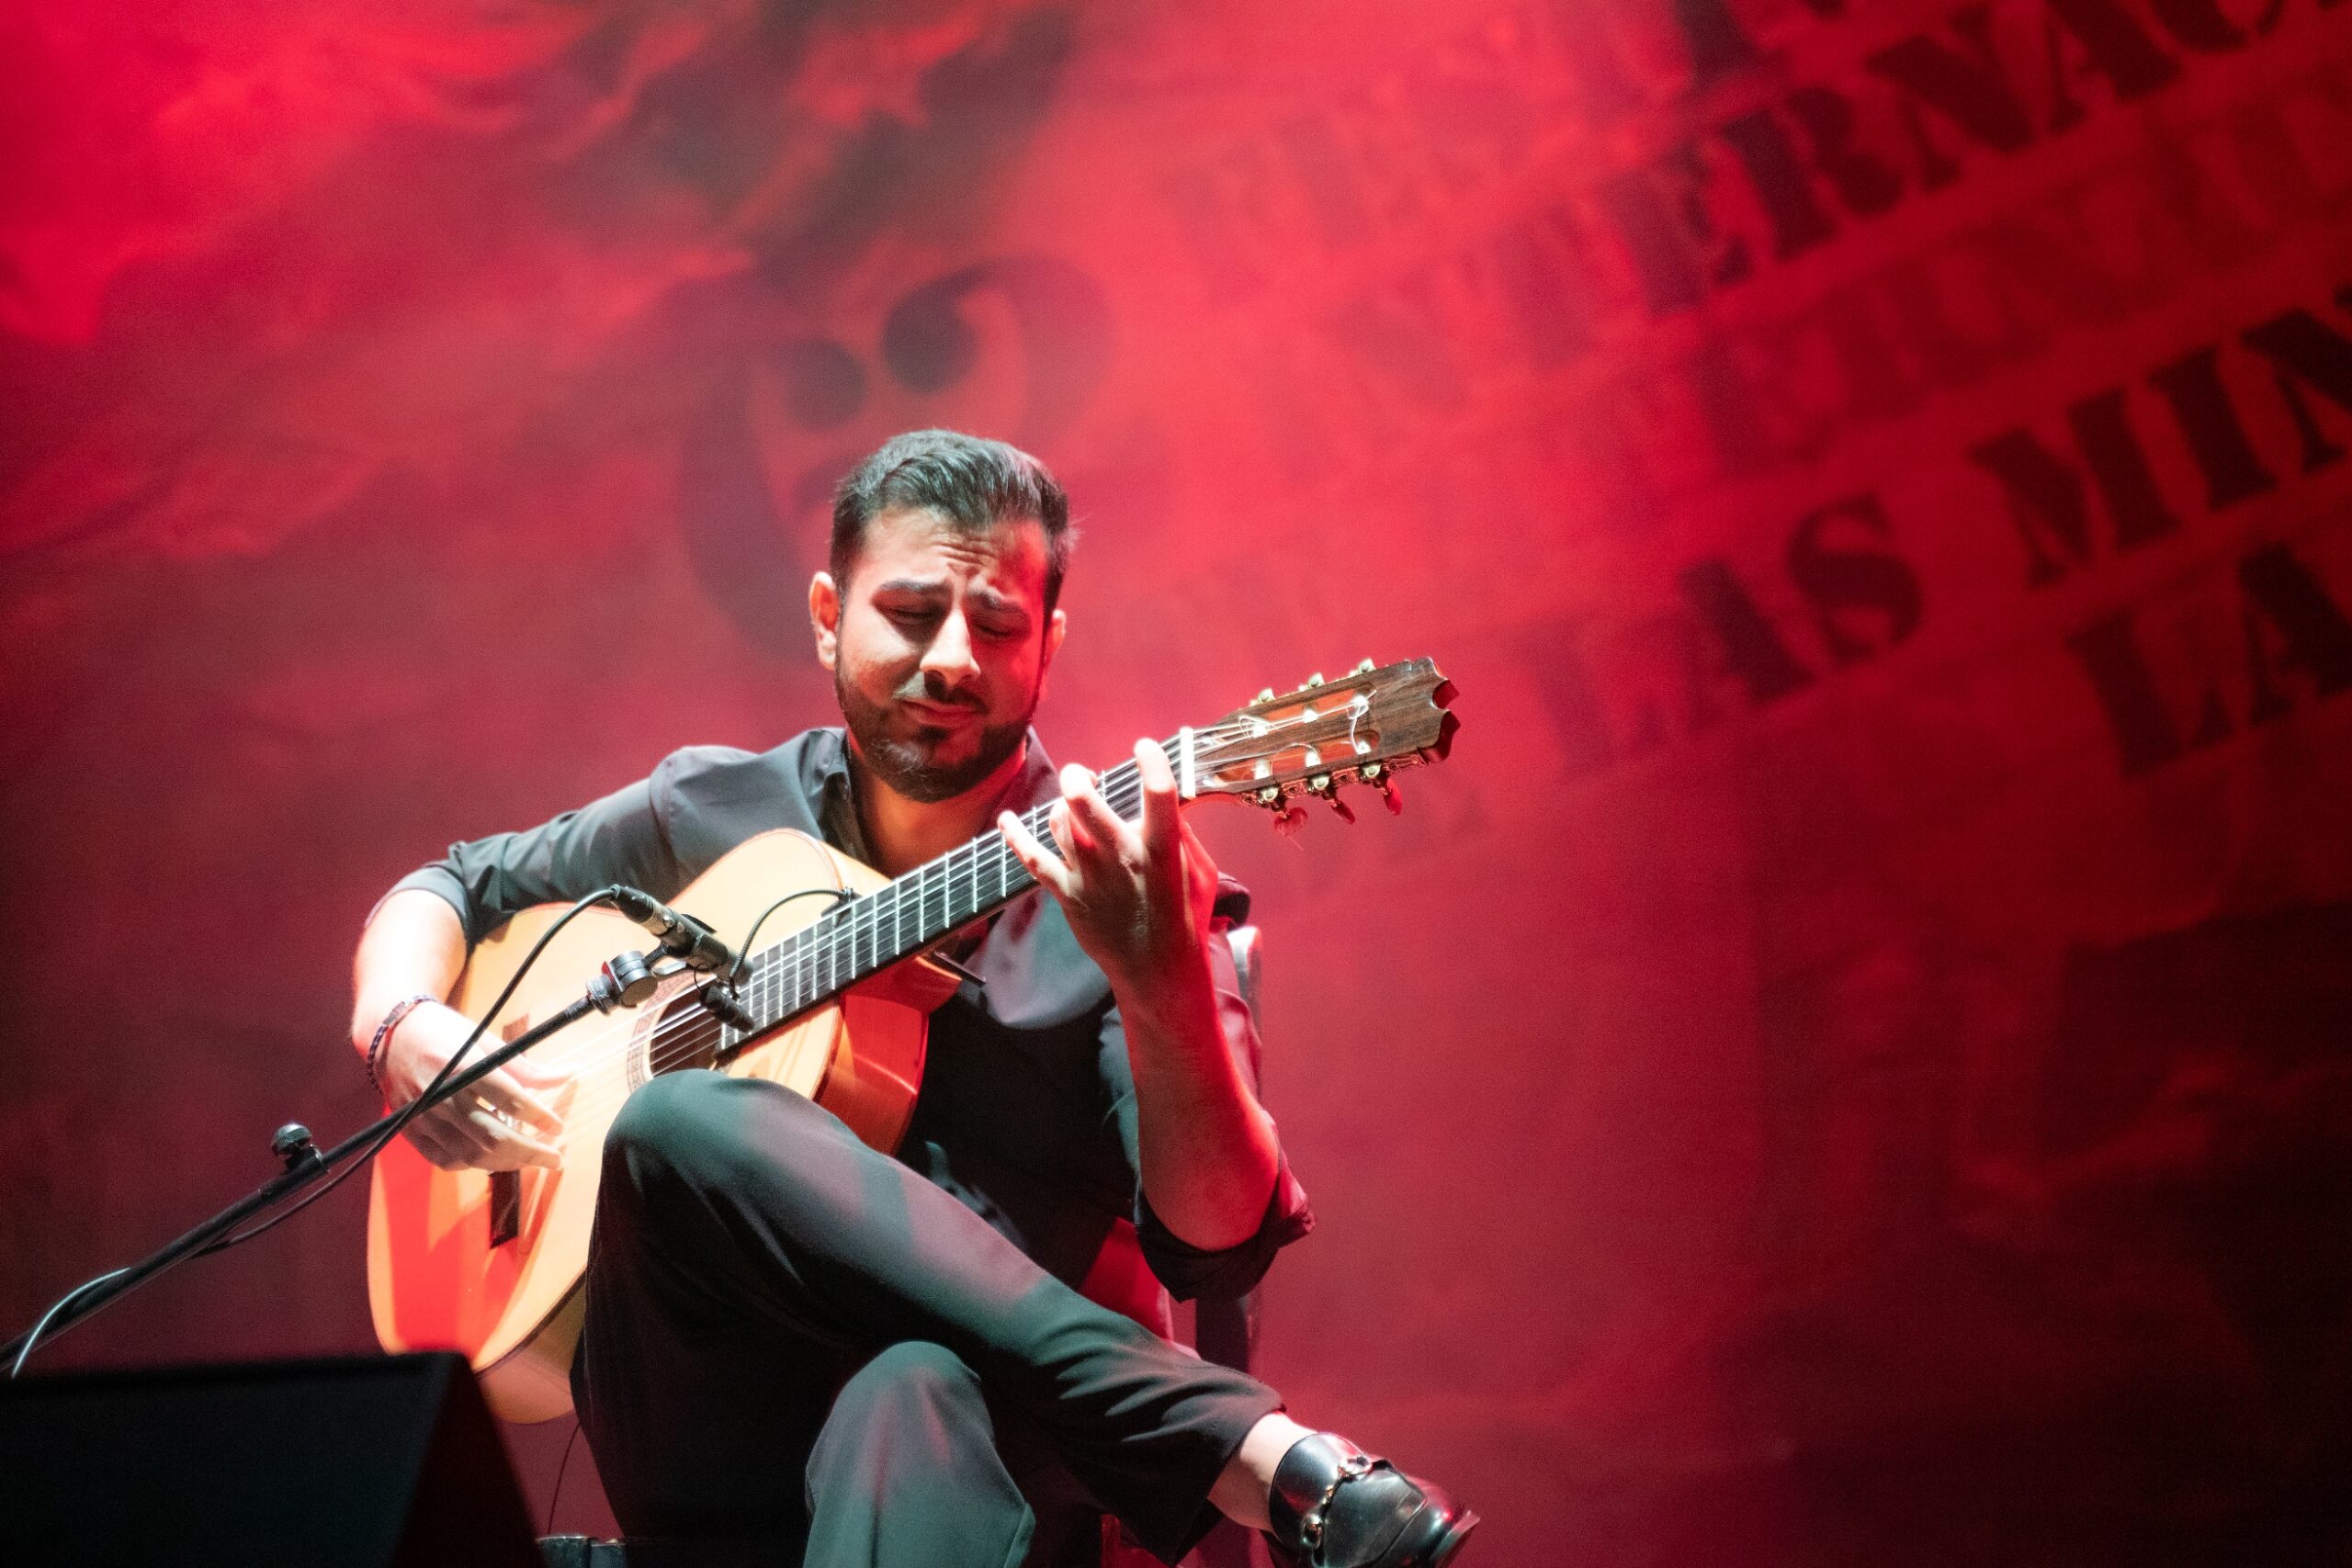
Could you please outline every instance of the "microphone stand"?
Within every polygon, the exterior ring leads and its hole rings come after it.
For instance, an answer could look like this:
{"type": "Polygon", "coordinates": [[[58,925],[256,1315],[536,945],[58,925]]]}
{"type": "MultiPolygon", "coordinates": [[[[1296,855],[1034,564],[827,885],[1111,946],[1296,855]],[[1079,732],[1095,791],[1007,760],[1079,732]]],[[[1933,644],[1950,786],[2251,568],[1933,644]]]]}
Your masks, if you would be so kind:
{"type": "Polygon", "coordinates": [[[674,956],[659,948],[652,953],[624,953],[606,963],[578,999],[459,1072],[427,1097],[389,1113],[322,1154],[306,1126],[292,1122],[277,1131],[270,1146],[285,1168],[249,1194],[137,1263],[91,1282],[59,1302],[43,1319],[0,1346],[0,1360],[11,1365],[35,1336],[43,1345],[134,1289],[203,1251],[247,1219],[315,1185],[350,1156],[384,1134],[395,1121],[433,1108],[460,1093],[520,1054],[590,1013],[639,1005],[654,994],[662,976],[648,967],[648,960],[674,956]]]}

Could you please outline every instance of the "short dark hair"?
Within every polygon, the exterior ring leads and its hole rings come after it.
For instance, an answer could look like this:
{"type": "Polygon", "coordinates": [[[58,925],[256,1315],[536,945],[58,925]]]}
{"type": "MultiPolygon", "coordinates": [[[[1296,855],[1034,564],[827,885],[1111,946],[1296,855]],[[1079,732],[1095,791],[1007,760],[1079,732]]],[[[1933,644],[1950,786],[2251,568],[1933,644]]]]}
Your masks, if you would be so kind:
{"type": "Polygon", "coordinates": [[[935,428],[893,436],[842,479],[835,493],[828,570],[844,592],[869,521],[882,513],[899,509],[934,511],[961,530],[978,533],[1010,522],[1036,521],[1044,530],[1047,551],[1044,607],[1049,615],[1055,606],[1075,535],[1069,525],[1067,495],[1042,461],[1005,443],[935,428]]]}

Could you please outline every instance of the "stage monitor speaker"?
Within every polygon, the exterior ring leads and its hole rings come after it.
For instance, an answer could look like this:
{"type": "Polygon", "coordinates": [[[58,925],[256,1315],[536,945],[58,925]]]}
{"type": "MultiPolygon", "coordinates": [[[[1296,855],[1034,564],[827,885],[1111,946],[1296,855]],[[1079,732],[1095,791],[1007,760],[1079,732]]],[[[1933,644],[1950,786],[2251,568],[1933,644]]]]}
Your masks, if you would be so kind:
{"type": "Polygon", "coordinates": [[[243,1568],[537,1568],[538,1557],[509,1458],[463,1357],[447,1353],[35,1377],[0,1385],[0,1564],[237,1565],[243,1568]]]}

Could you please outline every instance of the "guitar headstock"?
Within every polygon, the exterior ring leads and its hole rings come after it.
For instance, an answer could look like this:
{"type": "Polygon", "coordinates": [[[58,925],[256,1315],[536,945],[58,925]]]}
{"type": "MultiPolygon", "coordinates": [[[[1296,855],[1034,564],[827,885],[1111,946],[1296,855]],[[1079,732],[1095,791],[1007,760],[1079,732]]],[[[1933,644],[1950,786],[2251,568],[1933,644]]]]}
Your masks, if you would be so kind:
{"type": "Polygon", "coordinates": [[[1270,689],[1212,725],[1194,733],[1189,793],[1194,795],[1227,795],[1265,807],[1295,824],[1299,815],[1295,798],[1308,792],[1321,795],[1344,817],[1353,817],[1338,796],[1340,784],[1355,781],[1382,789],[1392,809],[1399,808],[1393,776],[1398,770],[1444,760],[1460,720],[1448,708],[1454,689],[1427,657],[1374,668],[1368,659],[1342,678],[1327,682],[1318,673],[1295,691],[1278,695],[1270,689]]]}

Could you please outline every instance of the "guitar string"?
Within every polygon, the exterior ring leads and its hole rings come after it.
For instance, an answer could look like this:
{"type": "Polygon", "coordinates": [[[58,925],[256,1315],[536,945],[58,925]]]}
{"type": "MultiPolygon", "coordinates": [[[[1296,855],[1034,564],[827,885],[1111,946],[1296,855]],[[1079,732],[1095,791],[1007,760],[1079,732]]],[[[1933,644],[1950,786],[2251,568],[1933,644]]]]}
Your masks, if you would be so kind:
{"type": "MultiPolygon", "coordinates": [[[[999,832],[976,838],[893,881],[824,912],[750,958],[753,972],[746,985],[757,985],[787,967],[808,978],[852,976],[799,1005],[804,1008],[867,976],[855,973],[861,946],[875,952],[879,968],[899,961],[975,917],[978,911],[937,931],[930,931],[924,903],[936,893],[951,905],[959,892],[974,898],[992,870],[1007,898],[1013,897],[1012,880],[1028,875],[999,832]],[[902,905],[911,902],[920,927],[915,948],[896,952],[902,905]],[[882,962],[879,942],[887,920],[894,951],[888,962],[882,962]],[[953,863],[957,855],[967,856],[968,865],[959,868],[953,863]],[[808,951],[787,953],[786,949],[808,948],[812,940],[820,944],[808,951]]],[[[594,1046],[616,1033],[635,1034],[633,1021],[621,1020],[582,1041],[564,1042],[567,1050],[538,1059],[550,1065],[586,1061],[594,1046]]],[[[1051,843],[1046,819],[1053,803],[1047,801],[1021,818],[1029,831],[1051,843]]],[[[1115,776],[1115,771],[1097,784],[1107,798],[1134,781],[1115,776]]],[[[1109,802],[1123,814],[1136,803],[1109,802]]]]}
{"type": "MultiPolygon", "coordinates": [[[[959,874],[954,861],[958,854],[968,857],[969,893],[976,897],[989,869],[998,874],[998,904],[1017,896],[1010,883],[1022,878],[1021,893],[1035,884],[999,832],[974,839],[853,902],[826,912],[753,957],[752,985],[782,970],[790,970],[793,1006],[753,1031],[763,1034],[969,922],[978,911],[931,931],[925,902],[935,890],[952,904],[959,874]],[[902,908],[911,897],[919,932],[911,947],[901,944],[902,908]],[[859,973],[860,947],[876,953],[876,961],[859,973]],[[823,943],[815,951],[786,953],[814,937],[823,943]],[[883,925],[889,924],[889,957],[882,957],[883,925]],[[838,982],[845,954],[851,979],[838,982]],[[803,977],[813,987],[810,996],[798,994],[803,977]],[[937,888],[929,885],[934,868],[939,873],[937,888]],[[888,909],[878,899],[890,893],[888,909]]],[[[594,1069],[628,1052],[635,1043],[635,1025],[622,1022],[546,1061],[594,1069]]],[[[1141,815],[1140,774],[1132,761],[1115,765],[1097,777],[1097,788],[1122,820],[1135,820],[1141,815]]],[[[1303,716],[1254,727],[1249,722],[1225,723],[1194,731],[1195,741],[1216,745],[1315,721],[1303,716]]],[[[646,1042],[649,1056],[681,1031],[705,1029],[707,1011],[687,1010],[660,1024],[646,1042]]],[[[1049,800],[1018,818],[1034,836],[1051,843],[1046,820],[1054,803],[1049,800]]],[[[699,1038],[653,1068],[656,1074],[711,1046],[699,1038]]],[[[1177,750],[1182,741],[1174,739],[1158,743],[1164,754],[1177,750]]],[[[669,999],[673,1004],[684,994],[683,987],[669,999]]]]}
{"type": "MultiPolygon", "coordinates": [[[[811,972],[842,973],[837,958],[854,947],[857,933],[850,929],[849,911],[867,912],[870,901],[891,892],[894,905],[912,895],[918,901],[928,890],[954,895],[958,872],[952,863],[957,855],[969,855],[973,889],[977,891],[983,852],[1007,857],[1012,854],[1001,833],[991,831],[957,847],[892,881],[825,911],[749,958],[759,977],[785,962],[808,964],[811,972]],[[786,955],[786,948],[806,945],[817,929],[832,921],[834,928],[822,934],[827,945],[819,951],[786,955]]],[[[601,1029],[585,1035],[568,1035],[550,1043],[559,1048],[544,1055],[532,1054],[533,1061],[549,1066],[587,1062],[606,1045],[625,1045],[637,1031],[633,1018],[616,1016],[601,1029]]],[[[1032,808],[1019,818],[1033,835],[1050,844],[1046,820],[1052,801],[1032,808]]],[[[1115,767],[1098,780],[1098,791],[1123,786],[1130,781],[1132,763],[1115,767]]]]}
{"type": "MultiPolygon", "coordinates": [[[[727,1026],[702,1008],[689,1008],[659,1023],[645,1042],[648,1077],[657,1076],[699,1058],[723,1043],[727,1026]]],[[[569,1102],[572,1115],[594,1114],[599,1122],[606,1107],[626,1100],[636,1086],[625,1083],[592,1086],[584,1096],[569,1102]]],[[[1140,781],[1131,775],[1123,779],[1107,774],[1097,784],[1107,804],[1125,818],[1129,811],[1141,809],[1140,781]]],[[[993,849],[1004,859],[1005,881],[1020,879],[1018,890],[1007,886],[1004,902],[1036,885],[998,834],[989,839],[974,840],[967,848],[993,849]]],[[[857,982],[854,980],[803,999],[797,989],[792,994],[798,1006],[776,1019],[764,1021],[754,1033],[763,1035],[790,1019],[809,1012],[857,982]]],[[[854,965],[857,945],[864,940],[851,920],[849,929],[835,934],[834,950],[847,947],[854,965]]],[[[569,1127],[554,1140],[568,1154],[575,1139],[588,1129],[569,1127]]],[[[632,1042],[627,1042],[591,1068],[601,1068],[628,1055],[632,1042]]],[[[1040,819],[1031,829],[1044,837],[1043,820],[1053,802],[1032,811],[1040,819]]],[[[980,885],[978,851],[974,854],[974,894],[980,885]]],[[[869,923],[866,934],[879,938],[879,919],[869,923]]],[[[921,939],[927,942],[947,933],[944,931],[921,939]]],[[[888,964],[879,964],[858,978],[865,977],[888,964]]],[[[831,910],[820,920],[836,918],[831,910]]],[[[684,999],[684,990],[673,999],[684,999]]],[[[844,917],[850,906],[842,906],[844,917]]]]}
{"type": "MultiPolygon", "coordinates": [[[[752,975],[747,984],[759,982],[787,963],[804,974],[842,972],[844,953],[853,952],[856,931],[845,920],[831,919],[833,911],[823,912],[805,926],[789,932],[751,958],[752,975]]],[[[582,1035],[568,1033],[546,1043],[557,1047],[544,1055],[533,1054],[532,1059],[541,1066],[586,1072],[628,1054],[639,1041],[642,1025],[635,1010],[612,1016],[599,1028],[582,1035]]],[[[698,1009],[680,1012],[675,1019],[665,1019],[645,1041],[649,1047],[658,1047],[662,1039],[694,1020],[710,1015],[698,1009]]],[[[665,1012],[682,999],[693,985],[675,986],[662,1000],[665,1012]]],[[[838,907],[864,908],[862,897],[838,907]]],[[[865,897],[871,897],[884,890],[878,887],[865,897]]]]}
{"type": "MultiPolygon", "coordinates": [[[[992,873],[1002,896],[990,903],[1007,901],[1036,885],[1000,832],[978,837],[887,885],[824,914],[753,956],[749,987],[778,976],[789,976],[775,989],[787,992],[795,1006],[753,1032],[763,1033],[819,1005],[954,931],[955,925],[932,932],[925,905],[929,896],[941,895],[950,909],[958,892],[975,898],[992,873]],[[899,905],[911,901],[918,926],[915,947],[897,951],[899,905]],[[877,963],[861,965],[860,950],[874,953],[877,963]],[[878,896],[897,889],[895,894],[886,909],[878,896]],[[802,984],[816,986],[813,995],[802,996],[802,984]]],[[[708,1051],[724,1037],[722,1022],[704,1009],[692,1006],[661,1021],[644,1040],[650,1073],[655,1077],[708,1051]]],[[[537,1060],[586,1076],[628,1055],[638,1042],[635,1020],[616,1020],[583,1041],[564,1043],[568,1049],[537,1060]]],[[[1141,809],[1140,776],[1129,762],[1102,774],[1096,786],[1114,813],[1130,821],[1141,809]]],[[[600,1111],[607,1099],[626,1099],[630,1087],[606,1087],[570,1102],[572,1116],[600,1111]]],[[[1053,847],[1047,820],[1054,802],[1046,802],[1018,818],[1033,835],[1053,847]]],[[[687,998],[688,986],[667,998],[672,1007],[687,998]]],[[[569,1129],[557,1139],[568,1151],[572,1134],[569,1129]]],[[[977,917],[983,905],[958,925],[977,917]]]]}

